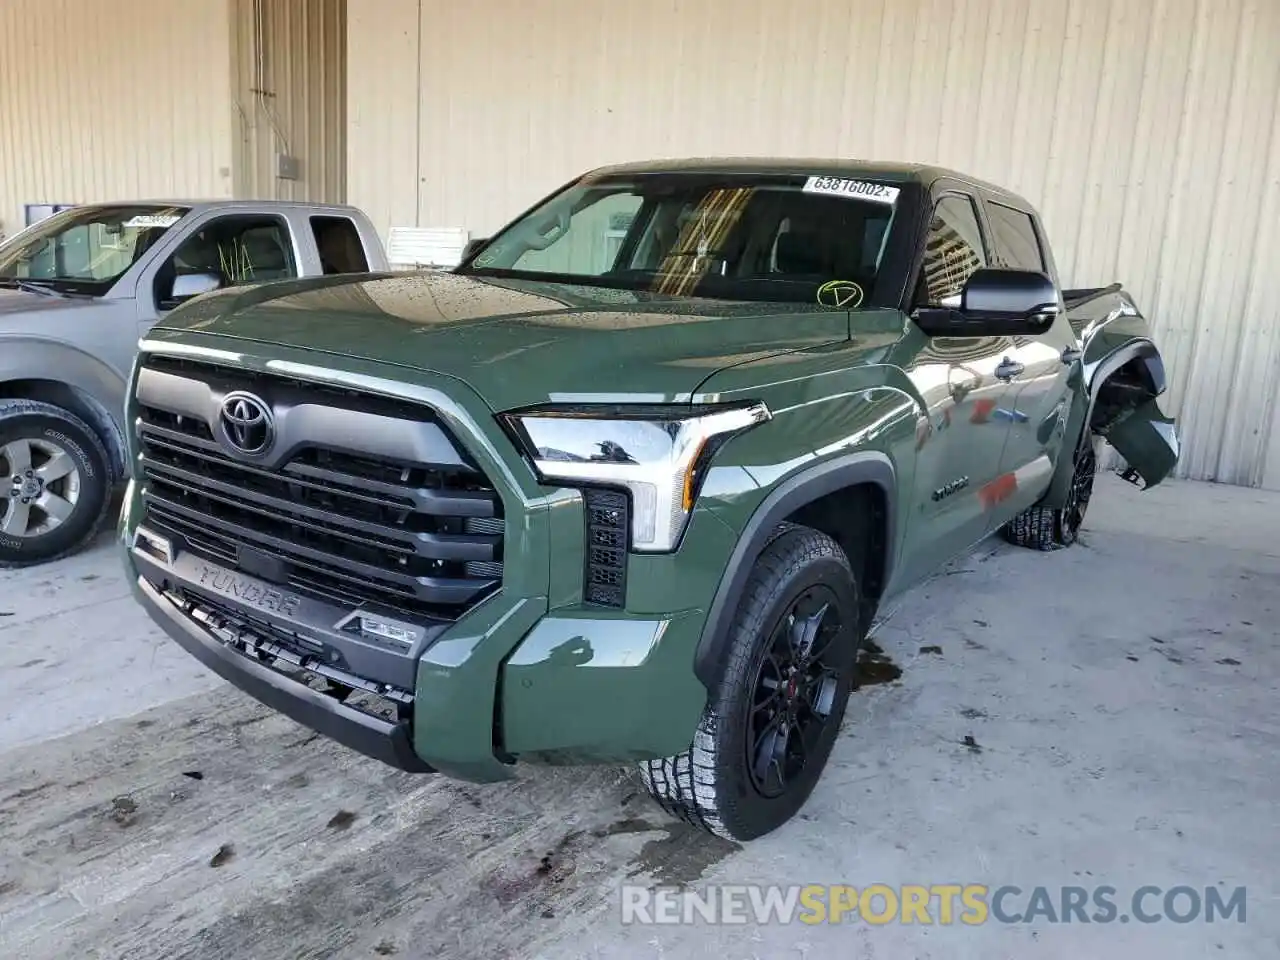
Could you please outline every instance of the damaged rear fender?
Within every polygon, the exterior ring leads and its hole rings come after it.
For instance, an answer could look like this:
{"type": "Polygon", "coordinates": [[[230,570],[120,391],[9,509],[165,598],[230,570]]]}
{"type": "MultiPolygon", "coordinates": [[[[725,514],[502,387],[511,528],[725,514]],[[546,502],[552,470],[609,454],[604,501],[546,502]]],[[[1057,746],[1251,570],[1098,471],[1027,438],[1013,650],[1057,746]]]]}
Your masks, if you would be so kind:
{"type": "Polygon", "coordinates": [[[1180,455],[1180,443],[1174,419],[1164,415],[1154,397],[1125,413],[1108,427],[1105,437],[1112,447],[1123,456],[1128,465],[1122,476],[1144,488],[1156,485],[1173,471],[1180,455]]]}
{"type": "Polygon", "coordinates": [[[1173,471],[1181,451],[1175,420],[1163,414],[1156,399],[1167,390],[1165,367],[1157,348],[1149,339],[1135,338],[1090,363],[1087,353],[1070,413],[1066,436],[1077,438],[1070,456],[1061,456],[1049,489],[1042,503],[1053,508],[1064,504],[1076,458],[1094,437],[1101,437],[1123,457],[1128,467],[1120,475],[1146,489],[1159,483],[1173,471]]]}
{"type": "Polygon", "coordinates": [[[1145,488],[1158,484],[1172,472],[1180,456],[1180,444],[1174,419],[1164,415],[1156,399],[1165,392],[1167,385],[1164,363],[1155,345],[1147,338],[1136,338],[1111,351],[1097,362],[1090,364],[1087,350],[1084,374],[1090,397],[1088,417],[1089,434],[1104,438],[1124,459],[1129,467],[1121,475],[1145,488]]]}

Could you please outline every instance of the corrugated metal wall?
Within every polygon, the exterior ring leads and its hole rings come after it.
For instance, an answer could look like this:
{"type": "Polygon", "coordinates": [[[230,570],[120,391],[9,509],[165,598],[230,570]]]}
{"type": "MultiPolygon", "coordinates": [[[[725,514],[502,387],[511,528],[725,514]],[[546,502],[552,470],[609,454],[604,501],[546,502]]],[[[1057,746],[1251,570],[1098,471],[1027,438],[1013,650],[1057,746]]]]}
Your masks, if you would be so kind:
{"type": "Polygon", "coordinates": [[[627,4],[586,0],[497,0],[474,6],[448,0],[353,2],[349,27],[350,200],[370,210],[381,230],[399,223],[490,230],[585,167],[640,157],[720,154],[845,156],[938,162],[1006,185],[1039,204],[1067,284],[1085,286],[1122,280],[1153,319],[1169,366],[1171,391],[1165,402],[1183,421],[1183,475],[1248,484],[1280,485],[1280,429],[1280,275],[1275,254],[1280,238],[1280,3],[1275,0],[792,0],[651,0],[627,4]]]}
{"type": "MultiPolygon", "coordinates": [[[[347,196],[364,210],[385,238],[390,225],[414,225],[418,216],[419,158],[420,61],[419,54],[419,0],[350,0],[347,13],[348,60],[347,81],[347,196]]],[[[474,61],[480,62],[488,57],[482,52],[474,61]]]]}
{"type": "Polygon", "coordinates": [[[182,195],[227,196],[232,195],[231,116],[228,97],[229,41],[228,0],[183,0],[181,16],[173,16],[173,0],[131,0],[127,3],[98,0],[3,0],[0,4],[0,232],[11,235],[22,228],[23,204],[182,195]]]}
{"type": "Polygon", "coordinates": [[[236,196],[252,198],[341,202],[345,197],[346,135],[346,0],[233,0],[234,26],[232,37],[235,72],[235,102],[237,139],[236,196]],[[299,176],[295,179],[277,177],[277,155],[291,155],[299,160],[299,176]]]}

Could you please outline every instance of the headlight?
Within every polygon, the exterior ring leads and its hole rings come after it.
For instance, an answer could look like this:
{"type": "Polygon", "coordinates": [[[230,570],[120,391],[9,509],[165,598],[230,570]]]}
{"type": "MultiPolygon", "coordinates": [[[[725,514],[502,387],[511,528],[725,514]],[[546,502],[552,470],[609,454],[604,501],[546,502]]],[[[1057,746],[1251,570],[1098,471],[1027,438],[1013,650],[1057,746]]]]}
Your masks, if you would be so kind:
{"type": "Polygon", "coordinates": [[[674,550],[689,518],[702,478],[716,449],[730,437],[772,417],[764,403],[755,402],[738,405],[666,407],[636,406],[600,407],[552,407],[533,409],[505,415],[504,419],[531,459],[540,478],[576,486],[607,486],[627,489],[631,498],[631,546],[635,551],[658,552],[674,550]]]}

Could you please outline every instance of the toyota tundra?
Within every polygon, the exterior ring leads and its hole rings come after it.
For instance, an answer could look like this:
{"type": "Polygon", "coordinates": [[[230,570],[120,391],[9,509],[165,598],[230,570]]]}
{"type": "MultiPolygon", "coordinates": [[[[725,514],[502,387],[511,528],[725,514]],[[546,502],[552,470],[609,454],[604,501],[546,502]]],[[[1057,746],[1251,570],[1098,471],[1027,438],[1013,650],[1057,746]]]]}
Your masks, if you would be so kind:
{"type": "Polygon", "coordinates": [[[130,489],[119,529],[137,598],[175,641],[245,693],[356,751],[403,769],[478,781],[505,779],[515,764],[631,764],[666,810],[727,838],[752,839],[783,825],[805,802],[826,763],[857,677],[857,649],[877,615],[912,586],[992,534],[1040,551],[1068,547],[1078,539],[1105,443],[1136,485],[1158,484],[1178,460],[1176,425],[1158,407],[1166,372],[1143,315],[1120,285],[1064,290],[1041,217],[1016,193],[953,171],[902,163],[761,159],[642,163],[593,170],[565,185],[471,250],[457,269],[440,274],[339,276],[263,283],[204,294],[171,311],[146,335],[132,373],[128,417],[130,489]]]}

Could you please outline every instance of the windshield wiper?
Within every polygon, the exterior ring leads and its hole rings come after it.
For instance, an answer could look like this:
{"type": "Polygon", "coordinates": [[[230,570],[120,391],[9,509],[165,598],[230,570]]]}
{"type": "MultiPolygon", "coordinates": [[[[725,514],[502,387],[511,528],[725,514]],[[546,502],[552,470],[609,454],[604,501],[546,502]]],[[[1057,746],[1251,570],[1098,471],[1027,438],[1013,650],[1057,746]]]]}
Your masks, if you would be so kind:
{"type": "Polygon", "coordinates": [[[43,295],[57,297],[64,297],[63,293],[36,282],[20,278],[0,278],[0,286],[6,286],[10,288],[43,295]]]}

